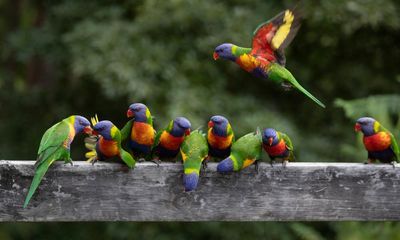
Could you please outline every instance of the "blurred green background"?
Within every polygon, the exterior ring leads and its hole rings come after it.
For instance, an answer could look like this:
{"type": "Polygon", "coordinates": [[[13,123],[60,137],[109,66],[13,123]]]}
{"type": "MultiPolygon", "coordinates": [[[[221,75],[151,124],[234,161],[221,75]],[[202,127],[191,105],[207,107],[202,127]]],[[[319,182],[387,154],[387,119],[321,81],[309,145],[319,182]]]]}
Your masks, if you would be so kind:
{"type": "MultiPolygon", "coordinates": [[[[231,62],[212,60],[213,49],[222,42],[231,42],[241,46],[250,46],[252,33],[256,26],[284,9],[295,5],[295,1],[229,0],[222,1],[202,0],[124,0],[120,1],[36,0],[0,0],[1,17],[0,24],[0,131],[3,135],[0,145],[0,159],[34,159],[41,135],[49,126],[71,114],[81,114],[89,117],[97,113],[100,119],[108,119],[122,127],[126,119],[124,113],[131,102],[142,102],[148,105],[155,118],[156,127],[164,127],[170,119],[180,115],[188,117],[195,128],[205,125],[211,115],[218,114],[225,115],[230,120],[237,135],[242,135],[259,127],[274,127],[289,134],[295,146],[298,161],[364,161],[367,156],[353,130],[354,120],[363,115],[372,115],[399,137],[400,87],[400,2],[393,0],[336,0],[302,1],[304,20],[298,35],[286,51],[287,67],[302,84],[327,105],[327,109],[322,109],[297,91],[285,92],[273,83],[254,78],[231,62]]],[[[0,239],[71,239],[79,237],[95,237],[103,239],[141,239],[146,237],[160,239],[247,239],[260,238],[283,239],[400,239],[400,225],[396,223],[325,223],[158,223],[26,224],[0,224],[0,239]]],[[[82,159],[84,150],[80,138],[73,143],[72,159],[82,159]]]]}

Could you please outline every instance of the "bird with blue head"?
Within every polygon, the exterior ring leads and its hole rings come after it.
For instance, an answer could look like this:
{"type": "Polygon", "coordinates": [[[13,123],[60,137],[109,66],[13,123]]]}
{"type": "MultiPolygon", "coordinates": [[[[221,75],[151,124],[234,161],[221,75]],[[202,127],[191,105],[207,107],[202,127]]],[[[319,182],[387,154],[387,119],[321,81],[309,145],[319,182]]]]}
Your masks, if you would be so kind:
{"type": "Polygon", "coordinates": [[[228,119],[220,115],[216,115],[211,117],[208,123],[207,140],[209,148],[209,157],[225,158],[229,156],[232,144],[235,140],[235,136],[230,123],[229,123],[228,119]]]}
{"type": "Polygon", "coordinates": [[[273,163],[276,158],[282,159],[282,163],[283,167],[286,167],[287,163],[294,160],[293,146],[292,142],[288,136],[284,133],[277,131],[272,128],[268,128],[263,131],[262,139],[263,143],[263,147],[269,156],[271,160],[271,166],[273,166],[273,163]]]}

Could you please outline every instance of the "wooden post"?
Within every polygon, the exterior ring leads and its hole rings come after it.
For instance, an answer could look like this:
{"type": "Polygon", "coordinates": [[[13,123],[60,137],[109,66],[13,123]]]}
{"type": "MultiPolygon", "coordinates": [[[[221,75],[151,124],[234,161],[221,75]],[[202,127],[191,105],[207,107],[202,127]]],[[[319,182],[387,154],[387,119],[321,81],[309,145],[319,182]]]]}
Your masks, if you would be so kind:
{"type": "Polygon", "coordinates": [[[58,162],[51,167],[27,208],[23,210],[22,205],[34,173],[33,161],[0,161],[0,221],[197,221],[220,220],[224,221],[309,220],[400,220],[400,167],[394,168],[390,165],[367,165],[356,163],[289,163],[285,169],[279,164],[273,167],[265,163],[260,164],[259,174],[251,167],[241,172],[223,175],[216,172],[216,163],[210,163],[208,169],[203,173],[197,191],[184,193],[182,183],[182,165],[177,163],[163,163],[158,167],[152,163],[141,163],[133,170],[129,170],[124,165],[116,163],[98,163],[93,166],[85,162],[75,161],[73,166],[58,162]]]}

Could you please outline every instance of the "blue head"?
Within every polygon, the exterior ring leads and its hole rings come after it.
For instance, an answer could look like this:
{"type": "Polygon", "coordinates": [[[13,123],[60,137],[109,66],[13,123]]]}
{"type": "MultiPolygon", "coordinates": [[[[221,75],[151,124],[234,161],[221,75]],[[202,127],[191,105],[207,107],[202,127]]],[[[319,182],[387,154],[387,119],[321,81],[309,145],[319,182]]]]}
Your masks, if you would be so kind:
{"type": "Polygon", "coordinates": [[[217,167],[217,171],[221,173],[225,173],[234,171],[234,167],[232,159],[229,157],[225,159],[218,163],[217,167]]]}
{"type": "Polygon", "coordinates": [[[376,129],[378,126],[379,128],[379,123],[374,119],[370,117],[362,117],[357,120],[354,129],[355,127],[355,131],[361,131],[364,135],[369,136],[375,134],[377,130],[376,129]]]}
{"type": "Polygon", "coordinates": [[[135,119],[135,121],[142,122],[146,122],[148,117],[151,117],[148,109],[147,106],[141,103],[135,103],[130,105],[127,111],[127,117],[129,118],[134,117],[135,119]]]}
{"type": "Polygon", "coordinates": [[[272,128],[268,128],[264,130],[262,138],[264,144],[269,145],[267,146],[272,146],[278,144],[279,142],[278,134],[276,130],[272,128]]]}
{"type": "Polygon", "coordinates": [[[198,184],[199,176],[197,173],[194,172],[189,174],[184,174],[183,178],[183,182],[185,189],[186,192],[189,191],[195,190],[196,189],[198,184]]]}
{"type": "Polygon", "coordinates": [[[172,135],[176,137],[181,137],[184,135],[189,135],[191,130],[191,124],[189,120],[184,117],[177,117],[174,121],[173,128],[171,132],[172,135]]]}
{"type": "Polygon", "coordinates": [[[114,126],[115,125],[111,122],[107,120],[105,120],[97,123],[93,128],[95,134],[98,134],[102,136],[107,140],[112,140],[112,131],[111,131],[114,126]]]}
{"type": "Polygon", "coordinates": [[[230,60],[235,62],[236,58],[233,54],[233,53],[232,49],[234,45],[230,43],[225,43],[216,47],[214,51],[213,56],[214,60],[216,60],[219,58],[230,60]]]}
{"type": "Polygon", "coordinates": [[[229,123],[227,119],[225,117],[218,115],[216,115],[211,117],[209,122],[208,123],[208,128],[212,128],[212,132],[216,135],[225,137],[227,134],[227,127],[229,123]]]}
{"type": "Polygon", "coordinates": [[[74,125],[75,131],[76,133],[80,133],[83,132],[87,134],[91,134],[92,130],[90,126],[90,122],[84,117],[77,115],[75,115],[74,118],[74,125]]]}

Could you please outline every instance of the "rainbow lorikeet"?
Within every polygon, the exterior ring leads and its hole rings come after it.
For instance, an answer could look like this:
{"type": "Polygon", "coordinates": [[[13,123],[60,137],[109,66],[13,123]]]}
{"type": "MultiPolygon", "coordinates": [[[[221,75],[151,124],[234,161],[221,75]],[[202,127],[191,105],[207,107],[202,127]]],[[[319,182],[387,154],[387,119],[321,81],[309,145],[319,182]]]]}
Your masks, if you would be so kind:
{"type": "Polygon", "coordinates": [[[87,134],[91,134],[92,130],[90,126],[90,122],[85,118],[77,115],[73,115],[57,123],[47,130],[42,137],[38,151],[38,156],[35,165],[36,170],[29,190],[23,206],[25,208],[28,204],[35,191],[39,185],[45,174],[52,163],[57,160],[62,160],[66,163],[72,164],[72,161],[70,157],[70,145],[76,134],[83,132],[87,134]]]}
{"type": "Polygon", "coordinates": [[[293,146],[291,141],[289,137],[284,133],[274,130],[276,129],[269,128],[264,130],[262,138],[263,143],[263,147],[269,156],[271,160],[271,167],[275,158],[279,158],[283,160],[282,163],[285,168],[288,161],[293,161],[294,159],[293,146]]]}
{"type": "Polygon", "coordinates": [[[261,149],[262,141],[261,134],[257,129],[257,133],[250,133],[240,138],[232,144],[230,156],[220,162],[217,166],[217,171],[222,173],[226,172],[239,171],[249,166],[255,162],[256,171],[258,171],[258,161],[261,156],[262,147],[261,149]]]}
{"type": "Polygon", "coordinates": [[[224,158],[228,157],[230,154],[231,146],[235,139],[234,133],[231,126],[229,122],[226,118],[222,116],[217,115],[211,117],[208,123],[208,127],[207,138],[209,149],[209,156],[213,157],[224,158]]]}
{"type": "Polygon", "coordinates": [[[356,132],[360,131],[364,134],[363,138],[363,142],[366,149],[368,153],[368,161],[365,163],[370,163],[376,160],[378,160],[384,163],[391,163],[394,167],[396,162],[400,162],[400,152],[399,147],[395,138],[393,134],[385,128],[377,121],[375,119],[368,117],[362,117],[357,120],[355,126],[355,130],[356,132]]]}
{"type": "Polygon", "coordinates": [[[296,88],[315,102],[322,107],[326,106],[300,85],[294,77],[285,67],[286,60],[284,54],[284,49],[288,46],[295,36],[300,26],[301,16],[298,11],[288,9],[282,12],[267,22],[260,24],[254,32],[252,43],[252,48],[243,48],[230,43],[225,43],[216,47],[213,55],[214,59],[222,58],[236,62],[241,68],[251,73],[256,77],[268,79],[281,84],[285,89],[296,88]]]}
{"type": "Polygon", "coordinates": [[[184,173],[183,180],[185,191],[191,191],[197,188],[199,177],[200,169],[202,164],[204,160],[208,154],[208,147],[207,142],[205,136],[198,130],[194,130],[190,135],[186,136],[181,146],[180,150],[184,168],[184,173]]]}
{"type": "Polygon", "coordinates": [[[106,120],[98,122],[97,116],[94,118],[92,118],[93,130],[94,135],[89,137],[85,139],[85,146],[90,150],[85,156],[89,159],[87,160],[93,164],[99,160],[105,160],[113,157],[117,157],[121,159],[129,168],[133,168],[136,162],[131,155],[121,147],[121,135],[120,130],[111,122],[106,120]],[[100,135],[100,137],[96,136],[100,135]]]}
{"type": "Polygon", "coordinates": [[[156,132],[153,127],[153,119],[151,114],[147,106],[141,103],[135,103],[130,105],[127,111],[127,117],[132,119],[126,123],[121,131],[122,141],[129,137],[128,141],[128,145],[131,150],[135,156],[143,156],[147,157],[150,155],[152,147],[154,143],[156,132]]]}
{"type": "Polygon", "coordinates": [[[172,158],[176,157],[179,151],[181,145],[184,140],[185,136],[189,135],[191,130],[191,124],[189,120],[183,117],[178,117],[174,120],[171,120],[168,126],[163,130],[158,132],[155,138],[155,141],[153,147],[153,156],[160,158],[172,158]]]}

